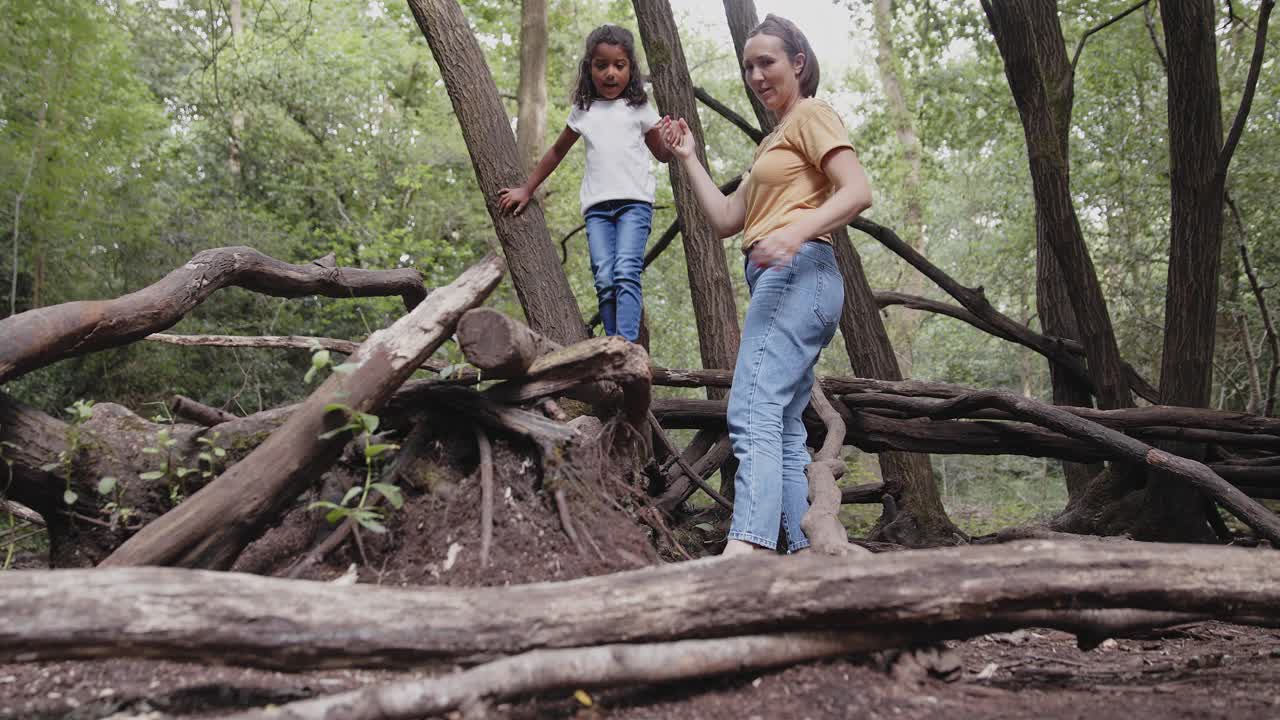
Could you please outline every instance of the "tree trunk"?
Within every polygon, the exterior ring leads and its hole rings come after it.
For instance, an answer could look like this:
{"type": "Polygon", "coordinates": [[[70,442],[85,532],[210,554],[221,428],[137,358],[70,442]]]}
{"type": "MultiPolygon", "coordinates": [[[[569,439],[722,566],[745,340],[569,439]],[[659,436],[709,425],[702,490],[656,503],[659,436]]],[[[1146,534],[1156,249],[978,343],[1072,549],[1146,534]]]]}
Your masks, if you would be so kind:
{"type": "Polygon", "coordinates": [[[582,317],[547,230],[540,204],[531,202],[520,215],[504,214],[497,205],[499,189],[520,184],[524,179],[516,146],[504,108],[481,50],[456,0],[408,0],[409,7],[432,50],[459,122],[486,205],[505,255],[515,290],[531,327],[557,342],[568,345],[588,337],[582,317]]]}
{"type": "MultiPolygon", "coordinates": [[[[1209,0],[1160,1],[1160,10],[1168,53],[1168,110],[1171,204],[1171,234],[1160,379],[1161,398],[1164,404],[1209,407],[1217,323],[1224,187],[1217,170],[1223,140],[1213,3],[1209,0]]],[[[1147,493],[1143,509],[1166,527],[1164,538],[1213,538],[1199,493],[1184,483],[1173,492],[1147,493]]],[[[1193,446],[1169,446],[1181,454],[1199,458],[1204,449],[1193,446]]]]}
{"type": "MultiPolygon", "coordinates": [[[[963,536],[947,516],[934,481],[929,456],[915,453],[883,452],[878,456],[887,492],[897,500],[897,512],[894,516],[882,515],[872,534],[873,538],[905,545],[926,545],[951,544],[963,536]]],[[[845,290],[845,300],[840,319],[841,332],[853,371],[859,376],[894,381],[902,380],[894,352],[887,335],[875,296],[866,280],[860,259],[845,230],[833,232],[833,240],[845,290]]]]}
{"type": "Polygon", "coordinates": [[[774,115],[756,96],[750,87],[743,70],[742,60],[745,43],[748,35],[759,23],[757,12],[753,0],[723,0],[726,17],[735,48],[735,54],[738,61],[737,67],[747,97],[758,121],[760,130],[766,133],[771,132],[776,123],[774,115]]]}
{"type": "MultiPolygon", "coordinates": [[[[1057,138],[1058,149],[1065,168],[1069,174],[1069,140],[1074,94],[1074,73],[1068,57],[1057,12],[1057,0],[1036,0],[1030,7],[1042,71],[1057,138]]],[[[1057,230],[1037,206],[1036,219],[1036,288],[1037,308],[1044,334],[1079,341],[1080,331],[1068,289],[1068,280],[1054,255],[1052,234],[1057,230]]],[[[1093,399],[1089,388],[1058,364],[1049,362],[1053,404],[1093,407],[1093,399]]],[[[1088,483],[1104,470],[1101,464],[1062,463],[1069,500],[1082,494],[1088,483]]]]}
{"type": "MultiPolygon", "coordinates": [[[[733,368],[740,339],[737,310],[723,247],[706,220],[677,162],[669,166],[670,178],[685,249],[692,304],[699,337],[700,355],[705,368],[733,368]]],[[[705,144],[687,64],[668,0],[632,0],[650,70],[655,98],[662,113],[685,119],[693,134],[699,161],[706,165],[705,144]]]]}
{"type": "Polygon", "coordinates": [[[517,94],[518,102],[518,114],[516,143],[522,171],[526,174],[530,173],[539,159],[546,132],[547,98],[546,77],[548,33],[547,26],[547,0],[522,0],[521,7],[520,52],[520,74],[517,94]]]}
{"type": "MultiPolygon", "coordinates": [[[[922,147],[915,126],[915,122],[903,83],[900,60],[893,44],[892,11],[892,0],[874,0],[874,21],[878,47],[876,61],[881,83],[886,99],[891,122],[896,134],[901,161],[907,166],[903,185],[895,190],[895,194],[901,196],[905,205],[902,227],[902,238],[917,252],[924,253],[924,204],[922,180],[922,147]]],[[[889,315],[894,349],[904,376],[912,376],[914,339],[923,317],[921,313],[911,310],[903,310],[889,315]]],[[[921,274],[907,271],[903,291],[912,295],[923,295],[924,278],[921,274]]]]}
{"type": "Polygon", "coordinates": [[[436,292],[391,326],[374,333],[347,361],[356,367],[348,372],[334,372],[290,417],[288,421],[251,454],[173,510],[143,528],[101,563],[106,566],[143,565],[178,565],[228,569],[242,550],[333,462],[351,436],[350,430],[331,433],[355,420],[355,414],[375,412],[439,345],[451,336],[461,315],[487,297],[502,277],[502,260],[491,255],[436,292]],[[333,404],[341,404],[346,410],[333,409],[333,404]]]}
{"type": "Polygon", "coordinates": [[[1056,97],[1061,104],[1061,94],[1052,93],[1046,84],[1045,65],[1037,39],[1036,21],[1044,18],[1037,5],[1048,0],[982,0],[1003,60],[1007,78],[1021,117],[1027,145],[1032,185],[1037,211],[1037,227],[1045,228],[1047,241],[1064,275],[1075,280],[1066,284],[1088,359],[1089,371],[1101,408],[1132,407],[1132,399],[1105,300],[1076,215],[1070,192],[1069,168],[1061,146],[1062,132],[1054,115],[1056,97]]]}
{"type": "MultiPolygon", "coordinates": [[[[241,158],[242,144],[242,137],[245,124],[244,112],[238,107],[233,107],[231,116],[230,143],[228,154],[228,169],[234,181],[240,182],[242,174],[242,162],[241,158]]],[[[244,23],[242,7],[242,0],[230,0],[228,11],[231,36],[231,45],[233,49],[239,44],[244,32],[244,23]]]]}
{"type": "MultiPolygon", "coordinates": [[[[24,620],[0,624],[0,663],[112,656],[216,661],[282,669],[365,666],[406,667],[440,660],[465,664],[537,648],[578,647],[617,642],[638,643],[772,631],[844,629],[920,637],[963,637],[1022,625],[1029,610],[1124,608],[1209,614],[1227,620],[1275,620],[1280,606],[1280,568],[1266,552],[1237,548],[1166,546],[1124,542],[1070,542],[1031,540],[992,546],[975,546],[864,556],[845,563],[819,554],[674,564],[562,583],[541,583],[516,587],[409,589],[275,579],[242,574],[155,568],[128,568],[0,573],[0,616],[24,620]],[[335,632],[335,608],[360,608],[355,627],[335,632]],[[689,608],[717,608],[718,612],[691,612],[689,608]]],[[[1036,625],[1057,624],[1053,617],[1040,617],[1036,625]]]]}

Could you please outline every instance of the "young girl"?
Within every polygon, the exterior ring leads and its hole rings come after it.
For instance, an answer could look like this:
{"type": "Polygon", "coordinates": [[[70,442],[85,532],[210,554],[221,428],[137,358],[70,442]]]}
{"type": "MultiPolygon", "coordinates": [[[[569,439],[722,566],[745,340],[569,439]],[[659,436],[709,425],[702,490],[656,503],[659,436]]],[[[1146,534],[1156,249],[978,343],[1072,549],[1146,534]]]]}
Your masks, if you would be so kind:
{"type": "Polygon", "coordinates": [[[651,224],[655,182],[648,154],[665,163],[671,156],[658,128],[659,117],[648,102],[636,60],[633,36],[626,28],[603,24],[588,35],[579,69],[572,110],[562,133],[535,167],[527,181],[519,187],[501,189],[498,207],[520,214],[536,189],[557,167],[580,136],[586,138],[586,164],[580,195],[601,318],[607,335],[619,335],[632,342],[638,339],[642,304],[640,277],[651,224]]]}

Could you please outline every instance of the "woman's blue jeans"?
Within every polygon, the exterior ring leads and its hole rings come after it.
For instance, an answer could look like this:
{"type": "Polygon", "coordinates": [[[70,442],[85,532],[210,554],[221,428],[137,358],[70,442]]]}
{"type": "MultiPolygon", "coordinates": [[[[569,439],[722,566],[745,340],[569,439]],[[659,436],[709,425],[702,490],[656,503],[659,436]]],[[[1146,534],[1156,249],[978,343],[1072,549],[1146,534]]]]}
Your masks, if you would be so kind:
{"type": "Polygon", "coordinates": [[[734,511],[728,537],[775,549],[781,528],[786,532],[788,553],[810,546],[799,525],[808,507],[808,488],[804,469],[810,460],[806,447],[807,434],[802,419],[815,379],[814,368],[821,350],[835,336],[845,292],[831,245],[816,240],[804,243],[789,265],[768,269],[752,266],[748,260],[745,272],[751,294],[734,372],[727,413],[731,443],[739,464],[735,482],[734,511]]]}
{"type": "Polygon", "coordinates": [[[642,305],[641,275],[644,253],[650,233],[653,209],[651,203],[631,200],[612,200],[591,205],[584,214],[592,269],[600,313],[606,335],[619,335],[632,342],[638,339],[642,305]]]}

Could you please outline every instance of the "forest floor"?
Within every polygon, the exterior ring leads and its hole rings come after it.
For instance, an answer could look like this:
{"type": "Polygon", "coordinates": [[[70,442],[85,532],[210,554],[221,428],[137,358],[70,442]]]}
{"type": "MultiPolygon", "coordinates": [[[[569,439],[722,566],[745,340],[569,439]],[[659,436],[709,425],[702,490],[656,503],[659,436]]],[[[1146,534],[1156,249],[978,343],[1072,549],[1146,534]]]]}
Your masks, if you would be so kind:
{"type": "MultiPolygon", "coordinates": [[[[1280,718],[1280,631],[1215,623],[1196,624],[1110,641],[1087,653],[1076,648],[1073,635],[1036,628],[949,643],[964,663],[960,679],[942,683],[906,662],[889,669],[880,657],[853,657],[803,664],[784,669],[665,685],[547,694],[492,707],[488,717],[508,719],[560,718],[773,720],[834,718],[975,719],[1043,717],[1131,720],[1135,718],[1280,718]]],[[[407,504],[389,517],[387,535],[364,534],[365,559],[348,543],[301,577],[331,581],[355,570],[360,582],[400,586],[475,586],[559,580],[626,570],[660,562],[650,530],[634,520],[629,502],[562,476],[579,542],[570,541],[538,474],[519,449],[494,442],[497,498],[492,563],[483,569],[476,560],[479,532],[479,510],[473,439],[469,431],[437,438],[434,464],[416,469],[424,485],[406,489],[407,504]]],[[[287,702],[407,677],[391,670],[332,670],[291,673],[167,661],[130,659],[0,664],[0,720],[210,718],[250,707],[287,702]]],[[[282,523],[249,548],[237,563],[236,570],[279,576],[329,527],[301,501],[282,523]]],[[[343,608],[334,623],[360,622],[359,608],[343,608]]],[[[39,567],[37,556],[18,557],[17,567],[39,567]]]]}

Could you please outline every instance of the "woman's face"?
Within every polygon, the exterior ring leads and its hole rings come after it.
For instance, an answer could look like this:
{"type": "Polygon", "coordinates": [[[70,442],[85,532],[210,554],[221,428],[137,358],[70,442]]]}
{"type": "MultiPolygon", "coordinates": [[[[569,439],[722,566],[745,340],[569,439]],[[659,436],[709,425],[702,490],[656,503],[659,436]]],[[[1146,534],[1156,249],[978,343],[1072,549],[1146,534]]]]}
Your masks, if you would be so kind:
{"type": "Polygon", "coordinates": [[[802,53],[793,58],[788,58],[783,41],[775,36],[762,33],[750,37],[745,44],[743,54],[743,65],[744,75],[749,85],[764,105],[775,112],[787,109],[799,98],[799,76],[805,59],[802,53]]]}
{"type": "Polygon", "coordinates": [[[598,96],[608,100],[617,99],[625,89],[630,81],[632,70],[626,50],[620,45],[601,42],[594,47],[590,61],[591,78],[598,96]]]}

